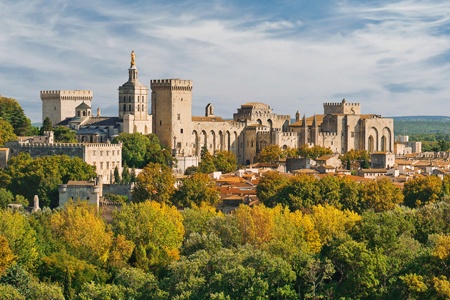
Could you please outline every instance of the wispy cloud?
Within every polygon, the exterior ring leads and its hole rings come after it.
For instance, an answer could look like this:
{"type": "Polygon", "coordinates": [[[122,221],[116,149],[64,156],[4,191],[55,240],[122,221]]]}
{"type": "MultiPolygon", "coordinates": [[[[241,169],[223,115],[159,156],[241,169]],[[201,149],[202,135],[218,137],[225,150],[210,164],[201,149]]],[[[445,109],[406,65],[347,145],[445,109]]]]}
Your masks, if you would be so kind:
{"type": "Polygon", "coordinates": [[[0,18],[4,19],[0,32],[0,94],[17,98],[33,120],[39,121],[41,113],[35,109],[40,103],[39,89],[93,89],[95,105],[102,107],[103,114],[117,115],[117,87],[126,81],[130,50],[135,49],[141,82],[147,84],[151,78],[178,77],[194,80],[194,112],[201,115],[203,106],[210,102],[215,103],[216,113],[228,118],[244,102],[255,100],[267,102],[280,114],[289,114],[298,109],[308,114],[322,113],[322,102],[337,101],[344,96],[350,101],[361,102],[363,111],[389,115],[426,114],[440,114],[448,108],[450,65],[448,59],[450,55],[449,23],[450,3],[442,1],[377,1],[376,5],[371,2],[351,1],[338,2],[324,1],[325,7],[313,6],[305,1],[286,1],[260,4],[256,1],[245,5],[229,1],[71,1],[7,1],[0,2],[0,18]]]}

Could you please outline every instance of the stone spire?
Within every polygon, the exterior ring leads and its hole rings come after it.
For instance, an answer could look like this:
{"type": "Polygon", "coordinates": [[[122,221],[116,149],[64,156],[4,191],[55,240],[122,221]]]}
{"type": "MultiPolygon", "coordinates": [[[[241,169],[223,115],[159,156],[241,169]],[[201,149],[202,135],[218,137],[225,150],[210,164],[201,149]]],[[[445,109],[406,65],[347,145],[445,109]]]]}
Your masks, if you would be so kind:
{"type": "Polygon", "coordinates": [[[313,120],[312,127],[316,128],[318,126],[317,123],[316,115],[315,113],[313,120]]]}

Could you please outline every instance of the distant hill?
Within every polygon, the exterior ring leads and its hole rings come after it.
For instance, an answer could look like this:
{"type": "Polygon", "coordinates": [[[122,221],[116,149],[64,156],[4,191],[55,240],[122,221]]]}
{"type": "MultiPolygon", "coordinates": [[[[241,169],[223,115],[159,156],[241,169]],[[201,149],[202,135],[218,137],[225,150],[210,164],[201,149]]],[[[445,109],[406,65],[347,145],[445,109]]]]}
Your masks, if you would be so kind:
{"type": "Polygon", "coordinates": [[[399,117],[392,117],[394,120],[394,129],[395,135],[427,134],[434,134],[439,133],[446,134],[450,134],[450,117],[446,116],[403,116],[399,117]]]}

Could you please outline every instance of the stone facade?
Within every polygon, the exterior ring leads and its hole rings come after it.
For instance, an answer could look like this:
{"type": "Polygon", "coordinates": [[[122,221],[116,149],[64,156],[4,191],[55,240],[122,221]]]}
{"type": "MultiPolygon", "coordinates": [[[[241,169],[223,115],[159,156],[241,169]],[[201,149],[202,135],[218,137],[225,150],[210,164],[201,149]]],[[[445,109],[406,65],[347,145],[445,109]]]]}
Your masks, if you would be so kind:
{"type": "Polygon", "coordinates": [[[93,92],[88,90],[49,90],[40,92],[40,97],[42,101],[42,121],[48,116],[53,125],[58,123],[67,118],[73,118],[75,109],[80,104],[84,103],[90,106],[93,96],[93,92]]]}
{"type": "MultiPolygon", "coordinates": [[[[192,80],[172,79],[151,80],[151,115],[148,114],[148,89],[138,81],[138,73],[135,63],[134,51],[132,53],[127,83],[119,87],[119,117],[94,117],[90,113],[90,105],[71,106],[74,118],[63,123],[77,130],[79,141],[86,142],[96,142],[109,140],[120,132],[140,132],[144,134],[153,133],[157,135],[162,144],[171,149],[174,156],[184,160],[178,171],[183,171],[191,160],[194,166],[197,160],[185,157],[199,157],[203,146],[212,154],[219,150],[229,150],[235,154],[240,164],[254,163],[259,152],[268,145],[275,144],[283,148],[289,147],[296,148],[306,145],[317,145],[329,148],[335,153],[344,153],[352,149],[359,150],[392,152],[394,146],[393,119],[373,114],[361,114],[360,103],[348,103],[345,99],[340,102],[323,104],[324,114],[300,118],[298,111],[292,124],[290,115],[277,115],[267,104],[259,102],[251,102],[241,105],[233,115],[232,121],[214,115],[214,108],[211,103],[206,106],[204,116],[192,116],[192,94],[193,84],[192,80]]],[[[43,115],[48,115],[47,111],[51,105],[44,105],[47,100],[43,98],[43,115]]],[[[60,105],[64,107],[65,103],[61,100],[60,105]]]]}
{"type": "Polygon", "coordinates": [[[98,143],[64,143],[32,142],[28,141],[19,141],[7,142],[5,146],[9,149],[9,157],[17,156],[22,152],[28,152],[32,158],[42,157],[48,155],[66,155],[72,157],[78,157],[88,164],[96,167],[96,174],[102,178],[104,183],[111,183],[114,179],[114,170],[117,165],[120,175],[122,171],[122,144],[98,143]]]}

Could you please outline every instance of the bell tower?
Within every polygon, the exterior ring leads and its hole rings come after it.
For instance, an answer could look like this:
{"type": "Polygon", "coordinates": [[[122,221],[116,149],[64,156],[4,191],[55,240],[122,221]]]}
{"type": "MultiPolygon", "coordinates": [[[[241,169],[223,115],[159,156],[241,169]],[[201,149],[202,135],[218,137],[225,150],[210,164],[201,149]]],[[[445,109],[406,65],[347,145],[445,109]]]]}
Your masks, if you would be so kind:
{"type": "Polygon", "coordinates": [[[130,67],[128,70],[129,76],[128,81],[119,87],[119,118],[124,119],[124,116],[128,114],[133,115],[135,121],[144,121],[148,119],[148,88],[138,81],[138,70],[136,66],[134,49],[131,53],[131,58],[130,67]]]}

